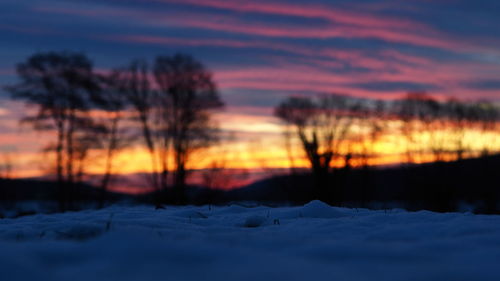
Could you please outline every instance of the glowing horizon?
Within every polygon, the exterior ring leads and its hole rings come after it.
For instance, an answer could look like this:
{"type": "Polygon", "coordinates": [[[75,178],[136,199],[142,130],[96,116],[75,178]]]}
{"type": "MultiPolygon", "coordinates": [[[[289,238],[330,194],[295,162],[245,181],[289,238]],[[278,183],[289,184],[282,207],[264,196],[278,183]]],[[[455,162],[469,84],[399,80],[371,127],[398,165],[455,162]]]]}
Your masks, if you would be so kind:
{"type": "MultiPolygon", "coordinates": [[[[297,142],[292,152],[293,164],[284,143],[283,129],[278,120],[272,117],[257,116],[253,118],[247,115],[222,113],[215,116],[217,121],[231,120],[220,124],[223,131],[232,131],[239,130],[233,140],[223,142],[219,145],[193,155],[188,167],[191,171],[202,171],[210,168],[214,160],[225,169],[238,172],[247,171],[251,172],[278,169],[288,169],[292,168],[307,169],[310,165],[297,142]]],[[[407,163],[407,140],[397,131],[390,130],[373,144],[369,144],[369,151],[363,151],[366,139],[360,142],[351,137],[342,148],[341,154],[347,154],[346,148],[350,147],[350,152],[355,154],[352,160],[353,167],[358,167],[364,165],[361,158],[357,154],[368,152],[369,156],[366,161],[369,166],[395,165],[407,163]]],[[[141,144],[142,140],[139,136],[139,143],[118,152],[114,160],[114,167],[113,172],[117,175],[147,174],[152,172],[150,155],[146,148],[141,144]]],[[[24,152],[18,153],[12,161],[15,167],[12,177],[17,178],[42,177],[52,173],[51,166],[54,162],[50,154],[43,154],[38,151],[28,153],[24,152]]],[[[466,131],[464,140],[468,148],[467,157],[480,155],[486,143],[493,152],[500,151],[500,142],[497,133],[482,133],[472,129],[466,131]]],[[[426,163],[435,161],[435,156],[428,145],[428,131],[415,134],[416,143],[412,143],[412,150],[416,152],[413,164],[426,163]]],[[[102,174],[104,170],[104,156],[102,152],[94,150],[91,154],[90,160],[86,168],[86,173],[94,177],[102,174]]],[[[451,161],[456,159],[453,145],[448,144],[444,161],[451,161]]],[[[340,157],[331,164],[336,168],[345,166],[344,158],[340,157]]],[[[47,141],[51,140],[50,135],[37,133],[38,137],[43,136],[47,141]]],[[[112,186],[113,190],[124,190],[123,186],[112,186]]],[[[242,180],[241,183],[248,184],[249,180],[242,180]]],[[[453,132],[441,132],[445,136],[453,132]]],[[[130,192],[139,192],[131,188],[130,192]]],[[[146,187],[140,191],[148,191],[146,187]]],[[[173,167],[172,160],[169,167],[173,167]]],[[[236,183],[234,187],[240,186],[236,183]]]]}

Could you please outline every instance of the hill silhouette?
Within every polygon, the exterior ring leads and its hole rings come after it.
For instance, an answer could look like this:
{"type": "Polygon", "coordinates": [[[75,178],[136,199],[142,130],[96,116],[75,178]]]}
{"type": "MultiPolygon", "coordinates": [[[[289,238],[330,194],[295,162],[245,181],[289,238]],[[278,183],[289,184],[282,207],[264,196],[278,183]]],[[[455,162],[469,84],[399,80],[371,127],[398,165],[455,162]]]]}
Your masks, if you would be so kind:
{"type": "MultiPolygon", "coordinates": [[[[410,210],[428,210],[440,212],[463,211],[472,211],[478,213],[500,213],[500,155],[449,162],[443,162],[385,167],[374,167],[362,169],[338,169],[331,174],[329,180],[332,201],[328,202],[332,205],[351,207],[363,207],[376,209],[399,208],[410,210]]],[[[303,204],[315,199],[312,183],[313,177],[308,172],[291,175],[277,176],[258,181],[244,187],[228,191],[206,188],[202,186],[187,186],[187,199],[189,204],[228,204],[236,202],[251,202],[253,204],[296,205],[303,204]]],[[[24,179],[7,180],[3,179],[0,183],[0,202],[5,203],[23,201],[50,201],[56,198],[57,186],[54,182],[42,180],[24,179]]],[[[152,193],[133,195],[107,191],[106,197],[109,202],[124,200],[141,203],[151,203],[158,194],[152,193]]],[[[99,188],[86,184],[75,186],[75,201],[86,203],[94,202],[100,197],[99,188]]],[[[167,203],[172,191],[168,190],[161,193],[167,203]]]]}
{"type": "MultiPolygon", "coordinates": [[[[350,170],[342,169],[334,171],[329,179],[332,193],[337,201],[329,202],[335,205],[357,207],[381,208],[400,207],[410,210],[419,210],[423,209],[442,212],[462,210],[467,207],[478,213],[499,213],[500,191],[500,155],[449,162],[440,162],[415,165],[405,165],[394,167],[384,167],[364,169],[354,169],[350,170]]],[[[278,176],[253,183],[245,187],[230,191],[225,194],[226,200],[277,203],[302,204],[314,199],[311,174],[304,174],[278,176]]]]}

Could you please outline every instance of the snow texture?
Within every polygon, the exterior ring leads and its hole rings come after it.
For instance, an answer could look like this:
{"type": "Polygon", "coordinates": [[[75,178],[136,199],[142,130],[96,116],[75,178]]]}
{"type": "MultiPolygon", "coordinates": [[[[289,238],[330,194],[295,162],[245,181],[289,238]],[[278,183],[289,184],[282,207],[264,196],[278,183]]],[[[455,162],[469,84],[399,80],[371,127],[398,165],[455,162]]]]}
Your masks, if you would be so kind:
{"type": "Polygon", "coordinates": [[[105,209],[57,214],[28,216],[15,219],[0,219],[0,281],[64,280],[80,281],[97,280],[176,280],[287,280],[410,280],[463,280],[500,281],[500,216],[473,215],[469,213],[453,213],[441,214],[424,211],[412,213],[400,210],[378,211],[337,208],[314,201],[302,207],[284,207],[280,208],[260,207],[248,208],[236,205],[221,207],[168,207],[164,210],[156,210],[149,206],[113,206],[105,209]]]}

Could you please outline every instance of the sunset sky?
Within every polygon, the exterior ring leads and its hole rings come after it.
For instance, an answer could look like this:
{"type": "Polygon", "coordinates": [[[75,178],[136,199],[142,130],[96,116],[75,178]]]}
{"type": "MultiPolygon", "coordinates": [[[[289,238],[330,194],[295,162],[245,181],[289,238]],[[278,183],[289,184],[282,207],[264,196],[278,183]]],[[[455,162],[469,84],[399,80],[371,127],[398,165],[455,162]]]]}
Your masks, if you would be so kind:
{"type": "MultiPolygon", "coordinates": [[[[237,139],[225,147],[234,167],[266,165],[278,168],[284,161],[278,120],[272,117],[272,109],[285,97],[293,94],[310,95],[332,92],[375,98],[398,98],[408,91],[421,90],[442,97],[457,97],[465,99],[500,99],[500,2],[496,0],[436,0],[406,1],[384,0],[340,1],[332,0],[290,1],[190,0],[1,0],[0,8],[0,85],[16,83],[15,65],[37,51],[68,50],[85,52],[94,62],[97,71],[125,65],[133,58],[153,59],[158,54],[172,54],[179,51],[191,54],[211,69],[227,108],[218,118],[223,129],[234,134],[237,139]]],[[[49,136],[32,133],[29,128],[19,128],[18,120],[25,109],[19,104],[10,101],[7,93],[0,89],[0,150],[14,154],[19,176],[35,175],[39,169],[39,156],[35,156],[49,136]]],[[[132,149],[121,157],[123,172],[140,172],[144,153],[132,149]],[[128,163],[133,158],[136,165],[128,163]]]]}

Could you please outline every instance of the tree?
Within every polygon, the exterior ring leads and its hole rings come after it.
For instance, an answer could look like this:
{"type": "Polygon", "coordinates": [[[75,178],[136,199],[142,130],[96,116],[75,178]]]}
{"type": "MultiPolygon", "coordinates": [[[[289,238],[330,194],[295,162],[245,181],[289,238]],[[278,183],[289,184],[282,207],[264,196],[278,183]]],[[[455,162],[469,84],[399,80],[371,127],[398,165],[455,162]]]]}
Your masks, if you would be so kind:
{"type": "Polygon", "coordinates": [[[369,159],[374,153],[375,149],[375,145],[385,132],[387,129],[388,114],[387,113],[387,103],[381,100],[366,100],[361,106],[358,114],[359,126],[363,131],[359,133],[358,141],[361,146],[361,152],[359,156],[363,167],[367,168],[369,164],[369,159]]]}
{"type": "Polygon", "coordinates": [[[13,163],[12,158],[10,153],[6,152],[2,152],[1,156],[0,165],[0,179],[10,179],[12,178],[13,166],[14,166],[13,163]]]}
{"type": "MultiPolygon", "coordinates": [[[[425,94],[419,102],[420,112],[419,120],[423,125],[422,131],[426,133],[428,137],[427,140],[428,148],[434,157],[434,161],[439,162],[446,160],[448,138],[446,132],[449,126],[447,107],[446,104],[441,103],[431,96],[425,94]]],[[[424,147],[422,152],[426,152],[426,148],[424,147]]]]}
{"type": "MultiPolygon", "coordinates": [[[[189,55],[181,54],[170,56],[160,56],[156,58],[154,69],[154,78],[159,89],[158,102],[162,110],[158,112],[159,118],[165,125],[165,141],[164,146],[172,146],[175,176],[174,177],[174,186],[178,192],[178,200],[183,201],[184,191],[186,180],[186,166],[193,153],[200,149],[206,148],[218,140],[218,130],[211,118],[213,112],[221,109],[224,105],[217,90],[211,74],[202,64],[189,55]]],[[[164,157],[165,163],[168,157],[164,157]]]]}
{"type": "Polygon", "coordinates": [[[91,121],[88,113],[90,108],[89,97],[92,92],[98,91],[98,86],[93,72],[92,63],[86,56],[80,53],[64,52],[36,53],[17,66],[17,72],[21,81],[17,84],[6,88],[11,92],[13,98],[25,101],[27,105],[35,107],[38,111],[33,115],[25,117],[23,121],[32,124],[35,130],[50,131],[56,131],[56,141],[53,147],[56,155],[56,172],[59,189],[59,201],[61,210],[66,210],[72,199],[72,191],[75,180],[75,167],[76,155],[75,150],[78,138],[88,128],[91,121]]]}
{"type": "Polygon", "coordinates": [[[443,160],[443,150],[440,142],[438,138],[439,127],[436,122],[439,121],[442,110],[441,105],[431,96],[424,92],[410,92],[405,97],[395,104],[396,114],[400,119],[402,123],[401,132],[406,139],[407,151],[407,161],[410,163],[415,162],[415,155],[417,152],[421,156],[429,149],[433,152],[436,160],[438,161],[443,160]],[[428,135],[427,147],[422,147],[421,144],[417,140],[417,136],[425,133],[429,134],[428,135]],[[420,145],[417,150],[414,147],[418,145],[420,145]]]}
{"type": "Polygon", "coordinates": [[[159,153],[158,150],[162,146],[158,144],[158,131],[161,131],[155,116],[155,111],[158,106],[156,92],[151,89],[149,67],[146,61],[142,60],[134,60],[127,66],[120,69],[116,73],[119,77],[121,87],[129,105],[132,107],[134,114],[133,119],[139,123],[141,128],[141,134],[145,143],[151,159],[151,175],[150,179],[154,189],[158,191],[166,184],[161,184],[158,172],[159,153]]]}
{"type": "MultiPolygon", "coordinates": [[[[455,148],[455,152],[457,160],[462,160],[467,149],[465,141],[465,137],[467,130],[471,128],[471,125],[474,121],[474,108],[467,104],[455,98],[452,98],[447,101],[446,106],[448,119],[452,130],[452,136],[455,148]]],[[[478,110],[477,115],[478,119],[481,114],[478,110]]]]}
{"type": "MultiPolygon", "coordinates": [[[[469,121],[475,123],[480,132],[484,135],[491,134],[496,134],[499,132],[500,124],[500,110],[499,106],[492,102],[485,100],[475,102],[475,103],[470,106],[469,115],[469,121]]],[[[483,148],[482,155],[488,155],[495,150],[497,143],[491,141],[483,143],[483,148]]]]}
{"type": "Polygon", "coordinates": [[[101,149],[105,152],[105,164],[104,173],[100,184],[101,192],[99,203],[101,208],[103,207],[107,190],[109,185],[112,180],[114,172],[114,159],[117,152],[129,143],[128,138],[125,134],[125,130],[120,127],[121,123],[124,118],[124,112],[127,108],[128,104],[127,95],[129,89],[127,83],[129,81],[124,70],[114,70],[108,74],[100,76],[101,90],[93,95],[92,99],[96,107],[104,111],[98,119],[98,124],[93,131],[95,134],[90,138],[99,140],[101,149]]]}
{"type": "Polygon", "coordinates": [[[75,139],[74,143],[75,165],[75,182],[80,184],[84,182],[84,178],[86,175],[86,168],[91,160],[89,158],[91,150],[95,149],[99,150],[103,149],[103,142],[101,138],[104,134],[105,128],[101,124],[95,123],[94,119],[82,128],[81,127],[81,131],[75,139]]]}
{"type": "Polygon", "coordinates": [[[294,134],[300,141],[304,154],[309,162],[315,183],[316,192],[316,196],[321,199],[326,200],[326,193],[327,177],[331,170],[334,158],[342,156],[341,148],[347,140],[352,128],[353,122],[356,117],[356,111],[359,110],[359,104],[352,99],[346,96],[338,95],[323,95],[314,100],[306,97],[290,97],[284,101],[275,108],[274,115],[283,121],[289,128],[291,127],[294,134]]]}
{"type": "Polygon", "coordinates": [[[406,149],[406,155],[408,163],[412,163],[415,161],[414,157],[413,146],[415,142],[414,132],[416,131],[415,125],[416,121],[416,107],[414,99],[411,94],[407,94],[407,96],[394,104],[394,108],[395,113],[401,121],[401,132],[405,139],[406,149]]]}

